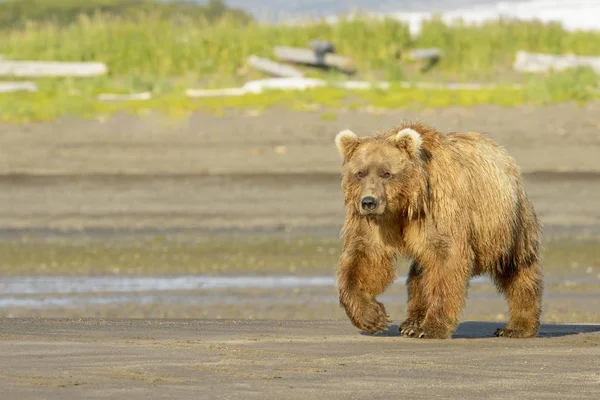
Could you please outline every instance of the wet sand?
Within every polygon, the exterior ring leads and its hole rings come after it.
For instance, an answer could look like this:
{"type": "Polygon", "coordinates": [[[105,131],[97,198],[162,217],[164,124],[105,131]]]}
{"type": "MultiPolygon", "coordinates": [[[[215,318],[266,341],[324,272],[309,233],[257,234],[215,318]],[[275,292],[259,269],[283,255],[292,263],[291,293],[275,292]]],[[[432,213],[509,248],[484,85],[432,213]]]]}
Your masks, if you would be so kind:
{"type": "MultiPolygon", "coordinates": [[[[23,126],[0,126],[0,273],[12,279],[30,276],[115,277],[186,277],[297,276],[333,278],[340,248],[339,233],[344,217],[338,155],[332,140],[338,130],[348,126],[363,134],[395,125],[400,118],[421,118],[446,130],[478,130],[487,132],[513,153],[523,169],[528,192],[543,223],[546,237],[543,258],[547,288],[544,322],[600,322],[600,311],[594,293],[600,293],[600,150],[599,104],[580,107],[571,104],[540,108],[477,107],[416,111],[398,110],[383,113],[338,110],[338,120],[321,120],[320,113],[270,110],[260,114],[233,113],[220,117],[198,114],[176,123],[151,116],[143,118],[121,115],[104,122],[63,119],[57,122],[23,126]]],[[[200,286],[162,290],[136,288],[125,292],[106,286],[83,294],[13,292],[0,294],[0,316],[147,317],[310,319],[343,317],[335,299],[335,287],[224,288],[218,291],[200,286]]],[[[479,293],[466,309],[465,318],[494,321],[506,318],[506,304],[490,284],[477,286],[479,293]]],[[[389,291],[397,319],[404,313],[405,289],[401,280],[389,291]]],[[[398,276],[406,275],[407,260],[398,261],[398,276]]]]}
{"type": "Polygon", "coordinates": [[[107,229],[177,229],[239,230],[290,229],[296,227],[338,228],[343,216],[341,190],[339,185],[340,159],[332,139],[340,129],[350,128],[363,135],[394,126],[402,119],[421,119],[443,130],[473,130],[487,133],[515,157],[526,177],[526,188],[545,224],[561,226],[595,226],[600,225],[600,123],[597,116],[600,111],[600,102],[583,107],[569,104],[536,108],[488,106],[426,110],[383,110],[379,112],[336,110],[337,120],[321,119],[322,111],[304,112],[269,110],[258,113],[237,112],[218,117],[198,113],[185,120],[171,121],[152,115],[144,117],[118,115],[106,121],[86,121],[70,119],[23,126],[0,125],[0,229],[64,230],[107,229]]]}
{"type": "MultiPolygon", "coordinates": [[[[316,230],[339,231],[344,217],[343,200],[339,174],[327,173],[301,173],[295,174],[248,174],[213,176],[137,176],[133,175],[85,176],[0,176],[0,232],[9,230],[41,232],[48,229],[70,231],[119,230],[146,233],[163,231],[202,230],[207,232],[316,230]]],[[[543,173],[524,173],[526,188],[544,225],[550,230],[573,229],[597,231],[600,221],[600,173],[579,172],[567,173],[552,171],[543,173]]]]}
{"type": "Polygon", "coordinates": [[[141,117],[120,114],[105,121],[85,121],[67,118],[54,122],[22,126],[0,125],[0,175],[36,175],[49,176],[132,175],[159,176],[211,174],[230,175],[292,173],[339,173],[339,157],[334,144],[334,137],[340,130],[349,128],[362,135],[389,128],[399,123],[401,119],[421,119],[444,131],[471,130],[487,133],[510,151],[525,172],[600,172],[600,162],[597,155],[600,144],[600,123],[597,116],[600,111],[600,102],[587,105],[563,104],[544,107],[512,107],[482,106],[467,108],[460,107],[423,110],[320,110],[308,112],[272,109],[258,112],[237,111],[218,117],[197,113],[184,120],[169,120],[153,115],[141,117]],[[321,117],[327,111],[328,119],[321,117]]]}
{"type": "Polygon", "coordinates": [[[28,399],[103,398],[156,399],[167,397],[181,399],[217,399],[242,397],[256,399],[300,399],[311,398],[386,399],[392,397],[415,399],[447,398],[596,399],[600,389],[598,362],[600,355],[600,325],[543,325],[536,339],[511,339],[490,337],[499,324],[471,321],[462,323],[451,340],[423,340],[398,337],[395,328],[378,336],[361,334],[346,321],[281,321],[203,320],[92,320],[0,319],[0,382],[5,400],[28,399]]]}

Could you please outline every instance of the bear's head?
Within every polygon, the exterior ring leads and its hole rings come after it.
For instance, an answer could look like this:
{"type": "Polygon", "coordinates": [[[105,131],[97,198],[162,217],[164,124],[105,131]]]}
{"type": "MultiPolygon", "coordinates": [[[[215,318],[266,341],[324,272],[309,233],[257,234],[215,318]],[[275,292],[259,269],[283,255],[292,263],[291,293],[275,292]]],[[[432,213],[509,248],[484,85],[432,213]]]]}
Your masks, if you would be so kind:
{"type": "Polygon", "coordinates": [[[371,137],[359,137],[349,129],[336,134],[335,142],[343,160],[343,173],[342,186],[344,190],[346,207],[353,207],[359,215],[373,217],[402,213],[410,218],[424,208],[427,182],[424,165],[427,151],[422,148],[423,142],[421,133],[410,127],[403,127],[384,134],[371,137]]]}

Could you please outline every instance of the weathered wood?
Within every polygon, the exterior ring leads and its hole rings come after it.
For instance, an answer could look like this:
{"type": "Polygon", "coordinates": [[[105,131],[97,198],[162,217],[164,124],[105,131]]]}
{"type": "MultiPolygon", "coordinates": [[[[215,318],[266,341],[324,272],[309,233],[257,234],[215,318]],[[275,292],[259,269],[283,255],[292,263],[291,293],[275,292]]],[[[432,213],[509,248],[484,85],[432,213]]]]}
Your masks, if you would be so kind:
{"type": "Polygon", "coordinates": [[[248,58],[248,64],[260,71],[276,77],[302,77],[303,75],[302,71],[290,66],[279,63],[268,59],[262,58],[253,55],[248,58]]]}
{"type": "Polygon", "coordinates": [[[107,74],[107,68],[105,64],[101,63],[67,62],[53,62],[31,61],[16,61],[0,60],[0,76],[29,77],[89,77],[107,74]]]}
{"type": "Polygon", "coordinates": [[[332,42],[327,41],[317,40],[313,40],[309,42],[309,46],[315,53],[319,54],[334,53],[336,52],[335,47],[332,42]]]}
{"type": "Polygon", "coordinates": [[[341,82],[336,82],[332,85],[345,89],[352,90],[360,90],[379,89],[386,90],[390,88],[390,82],[379,82],[357,81],[345,81],[341,82]]]}
{"type": "Polygon", "coordinates": [[[408,50],[403,54],[401,53],[402,58],[410,62],[417,62],[422,61],[423,65],[421,68],[421,72],[426,72],[434,67],[439,61],[442,54],[441,50],[437,48],[423,48],[419,49],[412,49],[408,50]]]}
{"type": "Polygon", "coordinates": [[[486,84],[476,83],[446,83],[424,82],[400,82],[400,86],[403,88],[414,88],[428,90],[459,90],[464,91],[469,90],[473,90],[475,91],[485,89],[492,89],[501,87],[509,89],[508,88],[517,90],[522,88],[522,85],[517,84],[509,85],[486,84]]]}
{"type": "Polygon", "coordinates": [[[32,82],[0,82],[0,93],[15,92],[20,91],[37,92],[38,88],[36,84],[32,82]]]}
{"type": "Polygon", "coordinates": [[[433,60],[438,60],[441,56],[442,53],[440,49],[436,48],[424,48],[420,49],[413,49],[406,51],[406,59],[413,61],[428,60],[426,61],[433,60]]]}
{"type": "Polygon", "coordinates": [[[282,46],[279,46],[274,49],[275,57],[281,61],[290,62],[299,64],[310,65],[323,68],[336,68],[343,72],[350,74],[354,73],[356,70],[351,59],[333,53],[319,54],[310,49],[286,47],[282,46]]]}
{"type": "Polygon", "coordinates": [[[152,94],[149,92],[141,92],[143,93],[124,94],[120,94],[106,93],[98,95],[98,100],[103,101],[139,101],[148,100],[152,98],[152,94]]]}
{"type": "MultiPolygon", "coordinates": [[[[347,81],[329,83],[324,80],[315,78],[304,78],[275,78],[250,81],[238,88],[216,89],[190,89],[186,90],[186,95],[190,97],[207,97],[240,96],[247,94],[255,94],[262,93],[269,90],[282,90],[286,91],[297,90],[304,90],[326,86],[329,84],[333,86],[349,90],[363,90],[376,89],[387,90],[393,87],[389,82],[347,81]]],[[[416,88],[426,90],[479,90],[500,87],[500,85],[475,83],[445,83],[423,82],[399,82],[399,86],[403,88],[416,88]]],[[[520,84],[510,86],[501,86],[516,89],[521,88],[520,84]]]]}
{"type": "Polygon", "coordinates": [[[305,90],[323,86],[327,83],[319,78],[294,77],[292,78],[274,78],[250,81],[245,83],[242,88],[247,93],[262,93],[271,90],[305,90]]]}
{"type": "Polygon", "coordinates": [[[600,57],[565,55],[559,55],[536,53],[531,53],[523,51],[518,51],[513,66],[515,70],[523,72],[538,73],[550,72],[551,70],[560,71],[573,68],[586,66],[591,68],[600,74],[600,57]]]}
{"type": "Polygon", "coordinates": [[[239,96],[243,95],[247,93],[244,88],[225,88],[223,89],[187,89],[185,92],[187,97],[196,98],[211,97],[234,96],[239,96]]]}

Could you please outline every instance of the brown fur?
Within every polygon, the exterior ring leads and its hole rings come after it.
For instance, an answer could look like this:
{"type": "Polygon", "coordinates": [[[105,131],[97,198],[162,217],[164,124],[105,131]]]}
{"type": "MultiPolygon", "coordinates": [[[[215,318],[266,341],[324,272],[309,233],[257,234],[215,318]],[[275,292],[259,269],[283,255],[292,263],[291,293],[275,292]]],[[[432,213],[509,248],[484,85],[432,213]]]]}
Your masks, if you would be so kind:
{"type": "Polygon", "coordinates": [[[338,287],[340,303],[355,327],[374,334],[383,330],[390,324],[384,305],[375,299],[396,279],[392,260],[399,255],[410,257],[413,261],[407,279],[408,302],[406,320],[400,324],[401,334],[429,338],[449,338],[457,325],[465,302],[470,277],[488,273],[508,301],[510,318],[508,324],[496,332],[496,336],[531,337],[538,335],[543,284],[539,258],[541,227],[532,205],[526,195],[518,166],[505,150],[483,135],[476,133],[442,133],[422,123],[403,122],[400,126],[371,137],[357,137],[349,131],[341,133],[335,139],[343,160],[342,186],[345,196],[346,216],[342,233],[344,241],[338,268],[338,287]],[[377,207],[369,211],[360,206],[365,197],[377,199],[377,207]],[[406,128],[414,130],[408,134],[397,134],[406,128]]]}

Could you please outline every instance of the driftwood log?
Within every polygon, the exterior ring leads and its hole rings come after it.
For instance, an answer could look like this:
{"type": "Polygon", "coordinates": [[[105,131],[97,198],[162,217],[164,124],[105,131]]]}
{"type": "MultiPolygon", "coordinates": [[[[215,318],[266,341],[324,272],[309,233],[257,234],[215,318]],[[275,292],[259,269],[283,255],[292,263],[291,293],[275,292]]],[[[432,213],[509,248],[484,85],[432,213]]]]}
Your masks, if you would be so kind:
{"type": "Polygon", "coordinates": [[[442,53],[440,49],[436,48],[420,48],[422,49],[416,48],[418,49],[413,49],[407,50],[404,57],[410,61],[422,61],[439,60],[442,53]]]}
{"type": "Polygon", "coordinates": [[[107,93],[99,94],[97,98],[100,101],[108,102],[127,101],[141,101],[148,100],[152,98],[152,94],[149,92],[143,92],[141,93],[125,94],[107,93]]]}
{"type": "Polygon", "coordinates": [[[16,92],[21,91],[36,92],[38,91],[38,87],[35,83],[31,82],[0,82],[0,93],[16,92]]]}
{"type": "Polygon", "coordinates": [[[600,57],[565,55],[557,55],[537,53],[531,53],[523,51],[518,51],[513,66],[515,70],[523,72],[538,73],[543,73],[551,71],[560,71],[580,67],[590,67],[600,74],[600,57]]]}
{"type": "Polygon", "coordinates": [[[88,77],[102,75],[106,74],[108,70],[105,64],[101,63],[85,62],[54,62],[32,61],[18,61],[0,60],[0,76],[29,77],[88,77]]]}
{"type": "Polygon", "coordinates": [[[317,40],[313,40],[309,42],[309,47],[316,53],[322,55],[329,53],[336,53],[336,51],[335,47],[332,42],[327,41],[317,40]]]}
{"type": "Polygon", "coordinates": [[[286,65],[270,60],[271,59],[261,58],[253,55],[248,58],[248,64],[254,68],[260,71],[276,77],[303,77],[303,72],[291,66],[286,65]]]}
{"type": "Polygon", "coordinates": [[[425,72],[429,70],[435,66],[439,61],[441,57],[442,53],[440,49],[436,48],[419,48],[407,50],[404,54],[401,54],[401,58],[405,59],[406,61],[419,62],[419,61],[423,62],[423,66],[422,66],[420,71],[425,72]]]}
{"type": "Polygon", "coordinates": [[[274,49],[275,56],[279,61],[296,63],[298,64],[309,65],[322,68],[334,68],[348,74],[353,74],[356,70],[353,62],[349,58],[331,53],[327,53],[321,54],[312,49],[298,48],[279,46],[274,49]]]}
{"type": "MultiPolygon", "coordinates": [[[[253,94],[262,93],[269,90],[304,90],[321,87],[325,87],[329,84],[343,89],[354,90],[358,90],[379,89],[386,90],[392,87],[389,82],[345,81],[329,83],[324,80],[313,78],[272,78],[261,80],[249,81],[243,87],[222,89],[190,89],[186,90],[186,96],[195,98],[231,96],[241,96],[247,94],[253,94]]],[[[416,88],[426,90],[478,90],[498,87],[500,86],[492,84],[470,83],[445,83],[423,82],[400,82],[398,87],[405,88],[416,88]]],[[[521,85],[513,85],[509,88],[520,89],[521,85]]]]}

